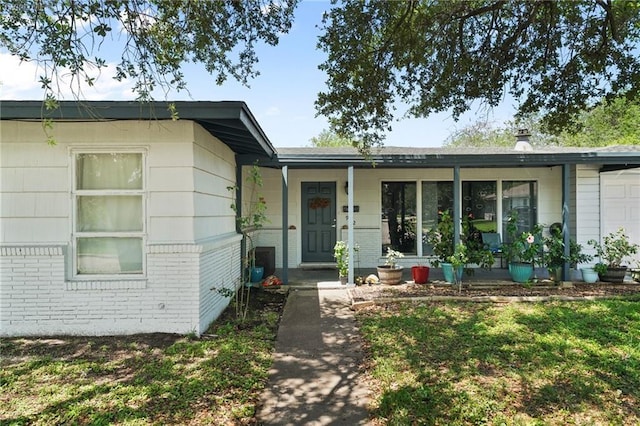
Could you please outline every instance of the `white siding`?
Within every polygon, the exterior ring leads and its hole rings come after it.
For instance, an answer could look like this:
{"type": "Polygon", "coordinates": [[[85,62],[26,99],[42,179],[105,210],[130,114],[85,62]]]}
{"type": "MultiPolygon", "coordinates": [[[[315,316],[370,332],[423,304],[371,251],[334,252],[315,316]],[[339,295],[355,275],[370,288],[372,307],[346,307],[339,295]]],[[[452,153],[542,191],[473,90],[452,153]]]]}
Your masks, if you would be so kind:
{"type": "Polygon", "coordinates": [[[230,195],[225,189],[235,181],[235,159],[230,149],[193,122],[185,121],[142,122],[126,121],[74,123],[54,123],[54,131],[57,146],[48,147],[40,123],[3,121],[0,130],[0,196],[1,239],[0,252],[0,335],[82,334],[87,335],[126,334],[146,332],[202,333],[230,301],[211,290],[214,285],[234,286],[240,271],[240,237],[236,235],[230,195]],[[111,148],[115,151],[128,147],[144,148],[147,153],[147,219],[146,276],[132,280],[70,280],[71,213],[71,149],[111,148]]]}
{"type": "Polygon", "coordinates": [[[224,234],[235,230],[235,212],[230,208],[236,193],[226,189],[235,184],[235,158],[233,152],[225,145],[197,126],[195,130],[195,142],[193,146],[194,158],[194,237],[196,241],[208,239],[212,236],[224,234]]]}
{"type": "Polygon", "coordinates": [[[640,244],[640,169],[601,173],[601,186],[603,189],[601,195],[601,203],[602,207],[601,218],[602,227],[601,232],[602,236],[616,231],[621,227],[625,229],[625,233],[629,236],[630,241],[635,243],[640,244]]]}
{"type": "Polygon", "coordinates": [[[593,255],[595,253],[591,247],[587,245],[587,241],[591,239],[599,240],[600,236],[600,190],[599,165],[578,165],[576,168],[576,191],[575,195],[576,199],[576,241],[583,246],[585,253],[593,255]]]}

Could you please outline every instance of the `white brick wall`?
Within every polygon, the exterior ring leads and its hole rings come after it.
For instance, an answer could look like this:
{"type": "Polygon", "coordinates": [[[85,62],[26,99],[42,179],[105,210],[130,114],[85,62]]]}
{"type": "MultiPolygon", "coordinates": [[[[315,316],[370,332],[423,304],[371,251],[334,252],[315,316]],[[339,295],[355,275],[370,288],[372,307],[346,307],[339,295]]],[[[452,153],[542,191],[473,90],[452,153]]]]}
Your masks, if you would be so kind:
{"type": "MultiPolygon", "coordinates": [[[[355,257],[356,261],[359,261],[361,268],[373,268],[384,263],[383,258],[381,255],[381,233],[380,229],[374,228],[368,228],[362,229],[354,228],[354,237],[355,243],[359,246],[359,250],[355,257]]],[[[346,242],[348,241],[348,229],[341,229],[341,239],[346,242]]]]}
{"type": "Polygon", "coordinates": [[[227,305],[231,299],[222,297],[209,290],[218,279],[226,285],[232,285],[234,276],[239,275],[239,235],[229,235],[212,243],[202,244],[154,245],[149,247],[146,279],[132,280],[65,281],[65,246],[5,246],[0,249],[0,335],[107,335],[152,332],[183,333],[193,332],[202,333],[227,305]]]}

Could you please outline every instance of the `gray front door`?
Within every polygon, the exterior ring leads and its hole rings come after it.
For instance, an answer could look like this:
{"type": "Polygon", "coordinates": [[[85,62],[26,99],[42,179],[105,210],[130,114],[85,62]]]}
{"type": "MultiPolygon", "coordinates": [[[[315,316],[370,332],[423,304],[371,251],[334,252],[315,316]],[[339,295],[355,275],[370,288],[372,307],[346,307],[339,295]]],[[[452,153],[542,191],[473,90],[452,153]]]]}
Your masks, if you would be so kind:
{"type": "Polygon", "coordinates": [[[333,250],[336,240],[336,187],[335,182],[302,182],[302,262],[334,262],[333,250]]]}

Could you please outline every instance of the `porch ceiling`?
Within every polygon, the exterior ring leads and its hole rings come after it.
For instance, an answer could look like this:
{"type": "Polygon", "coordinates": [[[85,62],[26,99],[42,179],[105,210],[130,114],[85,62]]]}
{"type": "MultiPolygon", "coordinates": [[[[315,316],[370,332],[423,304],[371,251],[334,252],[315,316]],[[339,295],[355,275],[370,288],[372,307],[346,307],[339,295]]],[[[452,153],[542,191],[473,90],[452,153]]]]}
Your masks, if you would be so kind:
{"type": "MultiPolygon", "coordinates": [[[[275,153],[275,149],[244,102],[236,101],[203,102],[179,101],[174,102],[179,119],[193,120],[203,126],[210,134],[219,139],[237,154],[271,158],[275,153]]],[[[62,101],[59,108],[51,111],[44,110],[43,101],[1,101],[0,106],[0,117],[4,120],[40,120],[47,117],[56,120],[91,121],[128,120],[163,120],[172,119],[168,107],[169,102],[156,102],[144,103],[133,101],[62,101]]]]}

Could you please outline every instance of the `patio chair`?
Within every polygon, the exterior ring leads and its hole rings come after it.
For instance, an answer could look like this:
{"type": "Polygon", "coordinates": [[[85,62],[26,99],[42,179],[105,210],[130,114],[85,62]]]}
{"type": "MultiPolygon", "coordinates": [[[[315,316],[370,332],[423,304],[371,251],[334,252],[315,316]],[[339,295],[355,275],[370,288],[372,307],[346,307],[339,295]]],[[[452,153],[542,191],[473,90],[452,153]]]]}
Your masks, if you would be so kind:
{"type": "Polygon", "coordinates": [[[485,247],[490,250],[494,257],[500,257],[500,268],[503,268],[503,256],[501,236],[499,233],[491,232],[489,233],[482,233],[482,241],[485,247]]]}

